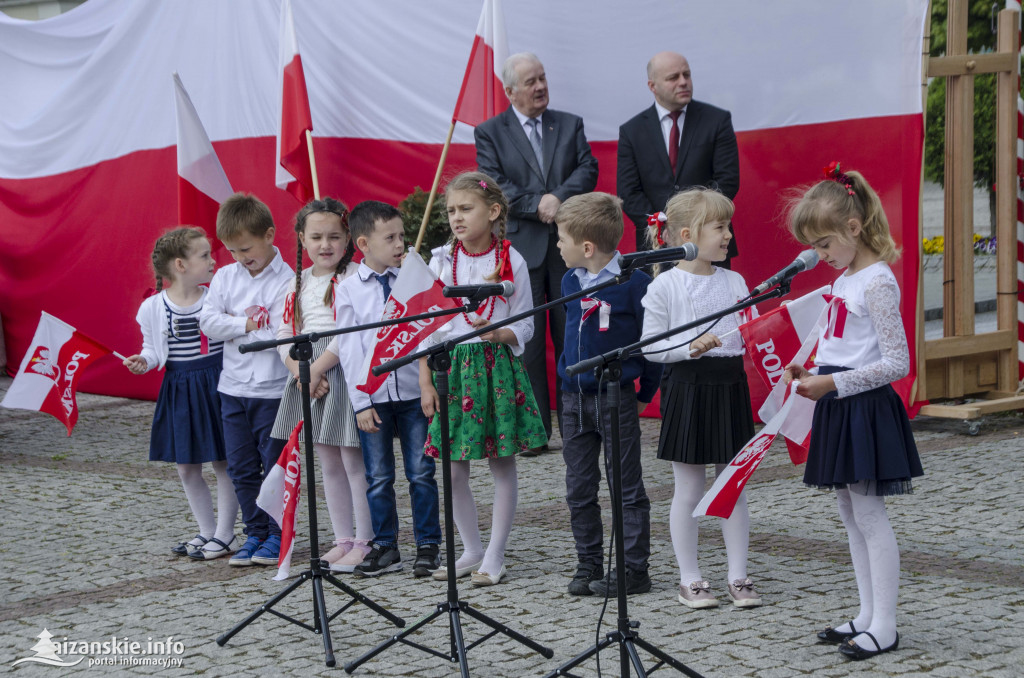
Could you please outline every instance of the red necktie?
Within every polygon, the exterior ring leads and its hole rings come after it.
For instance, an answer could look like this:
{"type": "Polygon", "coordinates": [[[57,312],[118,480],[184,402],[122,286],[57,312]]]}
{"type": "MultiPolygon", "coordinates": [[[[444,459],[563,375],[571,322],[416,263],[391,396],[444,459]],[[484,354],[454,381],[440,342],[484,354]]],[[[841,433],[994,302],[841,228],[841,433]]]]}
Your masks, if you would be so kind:
{"type": "Polygon", "coordinates": [[[670,164],[674,172],[677,170],[678,154],[680,142],[680,134],[678,120],[683,110],[670,112],[669,115],[672,120],[672,127],[669,136],[669,149],[668,151],[670,164]]]}

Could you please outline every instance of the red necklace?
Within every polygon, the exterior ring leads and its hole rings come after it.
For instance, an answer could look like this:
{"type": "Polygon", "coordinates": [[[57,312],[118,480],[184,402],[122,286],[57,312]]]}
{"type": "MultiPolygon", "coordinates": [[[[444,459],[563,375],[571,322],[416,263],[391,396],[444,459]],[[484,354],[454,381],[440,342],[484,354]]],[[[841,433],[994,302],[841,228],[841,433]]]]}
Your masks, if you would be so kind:
{"type": "MultiPolygon", "coordinates": [[[[499,259],[497,246],[497,238],[492,236],[491,246],[483,252],[475,254],[466,251],[461,241],[457,241],[453,249],[453,256],[452,273],[453,285],[458,285],[457,273],[459,256],[460,251],[467,256],[475,258],[482,257],[493,251],[495,260],[495,271],[499,264],[499,259]]],[[[489,300],[489,308],[486,320],[490,321],[493,315],[496,303],[496,298],[492,296],[489,300]]],[[[473,324],[468,315],[464,311],[462,314],[469,326],[473,324]]],[[[483,316],[478,309],[477,314],[483,316]]],[[[487,304],[486,300],[483,304],[487,304]]]]}

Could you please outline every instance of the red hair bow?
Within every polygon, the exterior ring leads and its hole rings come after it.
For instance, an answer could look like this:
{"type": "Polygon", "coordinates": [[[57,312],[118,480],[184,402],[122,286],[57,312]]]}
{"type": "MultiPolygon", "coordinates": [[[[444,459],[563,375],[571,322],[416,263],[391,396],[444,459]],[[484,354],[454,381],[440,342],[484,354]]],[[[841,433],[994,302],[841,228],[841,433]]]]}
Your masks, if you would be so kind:
{"type": "Polygon", "coordinates": [[[839,161],[833,161],[827,166],[823,168],[823,173],[826,179],[833,181],[842,185],[846,188],[849,195],[853,197],[854,193],[852,186],[852,182],[848,175],[842,172],[839,161]]]}
{"type": "Polygon", "coordinates": [[[667,222],[667,217],[665,213],[660,211],[648,216],[648,227],[656,228],[656,241],[659,246],[666,246],[662,236],[662,230],[663,224],[667,222]]]}
{"type": "Polygon", "coordinates": [[[510,240],[501,240],[499,248],[500,252],[498,256],[498,264],[497,273],[499,280],[514,282],[514,278],[509,254],[511,246],[510,240]]]}

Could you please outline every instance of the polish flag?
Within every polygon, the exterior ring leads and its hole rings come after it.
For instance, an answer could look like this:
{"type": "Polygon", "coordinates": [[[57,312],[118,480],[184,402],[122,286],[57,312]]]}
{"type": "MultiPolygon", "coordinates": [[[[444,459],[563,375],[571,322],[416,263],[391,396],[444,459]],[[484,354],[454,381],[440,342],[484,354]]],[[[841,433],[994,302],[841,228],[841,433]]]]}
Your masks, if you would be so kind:
{"type": "Polygon", "coordinates": [[[281,545],[278,564],[278,571],[273,580],[278,581],[286,579],[289,575],[295,536],[295,518],[301,486],[301,457],[299,443],[299,435],[304,423],[300,420],[294,428],[274,467],[270,470],[263,482],[255,503],[275,520],[281,528],[281,545]]]}
{"type": "MultiPolygon", "coordinates": [[[[442,292],[444,287],[417,253],[411,251],[405,256],[401,269],[386,303],[382,320],[390,320],[445,309],[454,309],[462,305],[457,299],[444,297],[442,292]]],[[[373,352],[368,353],[360,372],[366,375],[363,382],[355,387],[368,394],[374,394],[386,380],[387,374],[376,376],[371,372],[373,367],[412,353],[425,338],[450,321],[450,316],[443,315],[433,318],[377,328],[373,352]]]]}
{"type": "Polygon", "coordinates": [[[751,357],[755,370],[769,389],[775,386],[782,375],[789,359],[796,355],[804,341],[812,332],[822,311],[827,304],[826,296],[830,290],[830,286],[825,286],[740,325],[739,330],[748,353],[751,357]]]}
{"type": "Polygon", "coordinates": [[[173,73],[177,130],[178,206],[178,223],[198,226],[206,230],[215,251],[222,246],[216,235],[216,218],[220,204],[233,193],[231,186],[193,104],[178,74],[173,73]]]}
{"type": "Polygon", "coordinates": [[[453,117],[453,122],[459,121],[472,126],[476,126],[504,110],[508,105],[501,74],[502,67],[508,56],[508,45],[501,0],[484,0],[483,6],[453,117]]]}
{"type": "Polygon", "coordinates": [[[290,193],[303,205],[314,197],[312,172],[306,137],[306,131],[312,132],[313,126],[303,67],[299,52],[290,0],[283,0],[280,21],[279,64],[281,88],[280,122],[277,139],[277,159],[275,183],[278,187],[290,193]]]}
{"type": "Polygon", "coordinates": [[[113,352],[109,349],[79,332],[75,328],[47,313],[42,312],[35,334],[10,387],[0,405],[8,408],[34,410],[48,413],[65,424],[69,437],[78,419],[78,410],[75,396],[79,377],[84,369],[96,359],[113,352]]]}

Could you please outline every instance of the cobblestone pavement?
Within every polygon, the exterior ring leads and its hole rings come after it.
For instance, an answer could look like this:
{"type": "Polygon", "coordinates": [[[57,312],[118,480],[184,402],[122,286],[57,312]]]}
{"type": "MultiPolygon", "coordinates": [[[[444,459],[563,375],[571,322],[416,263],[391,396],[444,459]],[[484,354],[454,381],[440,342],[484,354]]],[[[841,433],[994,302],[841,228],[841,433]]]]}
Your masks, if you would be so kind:
{"type": "MultiPolygon", "coordinates": [[[[658,421],[644,420],[645,479],[652,502],[652,592],[630,598],[630,618],[641,623],[639,636],[705,676],[1022,676],[1024,655],[1017,632],[1024,624],[1021,474],[1024,422],[1018,414],[988,418],[977,437],[965,436],[962,422],[922,418],[913,423],[926,472],[915,494],[888,502],[902,552],[899,650],[865,662],[851,663],[812,636],[824,624],[841,622],[856,614],[856,590],[843,531],[831,495],[806,489],[781,446],[772,450],[749,484],[751,518],[750,570],[767,604],[755,609],[688,610],[676,601],[678,578],[666,521],[673,488],[669,465],[654,458],[658,421]]],[[[103,671],[108,674],[237,676],[260,675],[304,676],[325,670],[321,637],[266,614],[221,648],[214,640],[283,588],[267,568],[230,568],[225,559],[204,563],[172,556],[168,547],[195,532],[174,468],[146,461],[152,403],[81,394],[81,417],[72,438],[46,414],[0,410],[0,671],[27,677],[103,671]],[[130,648],[68,648],[68,643],[111,641],[112,636],[122,643],[172,640],[169,654],[155,647],[153,657],[180,659],[181,666],[158,667],[124,664],[130,648]],[[73,669],[16,661],[37,655],[43,628],[53,635],[62,662],[84,657],[73,669]],[[123,663],[95,666],[97,658],[123,663]]],[[[471,675],[493,677],[542,676],[594,644],[603,601],[569,596],[565,588],[575,564],[559,454],[519,460],[520,504],[508,551],[508,579],[492,589],[460,588],[462,600],[553,650],[550,660],[503,636],[492,637],[468,653],[471,675]]],[[[408,569],[373,580],[345,579],[356,590],[413,624],[445,599],[445,583],[414,579],[408,569]]],[[[396,628],[359,604],[336,617],[330,626],[339,668],[389,638],[396,628]]],[[[458,676],[458,665],[398,644],[358,667],[357,676],[458,676]]],[[[701,568],[725,604],[726,558],[715,518],[701,524],[701,568]]],[[[450,635],[443,616],[414,637],[425,646],[446,652],[450,635]]],[[[482,526],[489,527],[490,477],[482,464],[473,470],[482,526]]],[[[307,582],[279,608],[311,619],[311,587],[307,582]]],[[[398,488],[404,545],[411,539],[407,493],[401,479],[398,488]]],[[[619,675],[617,649],[601,652],[602,675],[619,675]]],[[[469,643],[485,630],[465,613],[461,621],[469,643]]],[[[616,628],[615,599],[605,612],[602,633],[616,628]]],[[[328,585],[328,605],[332,611],[349,599],[328,585]]],[[[293,562],[308,563],[308,541],[301,539],[293,562]]],[[[573,671],[580,676],[598,675],[592,659],[573,671]]],[[[298,534],[309,534],[303,508],[298,534]]],[[[11,382],[0,378],[0,392],[11,382]]]]}

